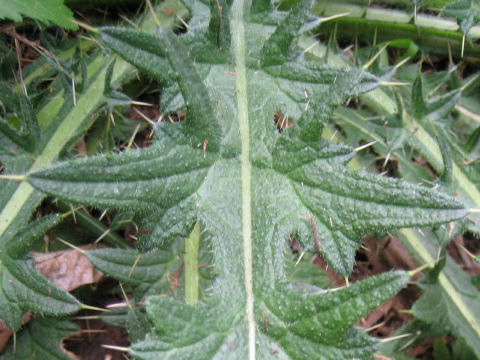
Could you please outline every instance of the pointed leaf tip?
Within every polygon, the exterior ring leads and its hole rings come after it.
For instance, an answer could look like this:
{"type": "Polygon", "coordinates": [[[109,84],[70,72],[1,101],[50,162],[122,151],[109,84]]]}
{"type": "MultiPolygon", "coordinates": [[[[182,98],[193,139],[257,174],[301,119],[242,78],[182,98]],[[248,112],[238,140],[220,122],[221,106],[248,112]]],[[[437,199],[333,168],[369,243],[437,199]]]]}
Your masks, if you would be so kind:
{"type": "Polygon", "coordinates": [[[314,3],[314,0],[307,0],[298,2],[289,13],[284,20],[280,22],[276,29],[264,44],[261,51],[262,63],[265,66],[275,65],[280,64],[288,60],[293,41],[304,24],[314,3]]]}

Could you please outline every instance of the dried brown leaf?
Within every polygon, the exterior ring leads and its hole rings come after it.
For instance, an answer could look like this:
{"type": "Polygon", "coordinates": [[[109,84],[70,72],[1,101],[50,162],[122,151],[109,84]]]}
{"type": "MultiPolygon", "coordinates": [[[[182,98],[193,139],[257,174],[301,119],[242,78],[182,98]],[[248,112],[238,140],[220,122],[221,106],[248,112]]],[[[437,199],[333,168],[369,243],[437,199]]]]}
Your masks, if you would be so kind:
{"type": "MultiPolygon", "coordinates": [[[[66,291],[71,291],[83,285],[95,283],[102,279],[103,275],[100,271],[96,270],[86,257],[78,251],[73,249],[65,250],[47,253],[32,253],[31,256],[33,257],[37,271],[61,288],[66,291]]],[[[91,250],[94,246],[85,246],[80,248],[86,250],[91,250]]]]}

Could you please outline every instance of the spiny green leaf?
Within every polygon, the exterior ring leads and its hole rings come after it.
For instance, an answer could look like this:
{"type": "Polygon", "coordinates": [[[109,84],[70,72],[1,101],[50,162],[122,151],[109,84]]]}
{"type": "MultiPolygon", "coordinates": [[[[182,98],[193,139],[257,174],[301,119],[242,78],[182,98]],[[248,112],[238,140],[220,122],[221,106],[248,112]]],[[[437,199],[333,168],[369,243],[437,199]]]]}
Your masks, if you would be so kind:
{"type": "Polygon", "coordinates": [[[152,330],[152,325],[147,316],[145,311],[145,307],[137,307],[134,306],[130,307],[125,307],[119,308],[100,314],[100,319],[104,322],[114,326],[126,328],[129,333],[130,342],[135,342],[143,340],[147,334],[152,330]]]}
{"type": "Polygon", "coordinates": [[[17,342],[16,349],[12,343],[7,347],[4,353],[0,358],[3,360],[72,360],[61,347],[62,340],[67,336],[72,334],[78,330],[77,326],[68,320],[59,318],[43,318],[39,317],[31,320],[26,326],[17,336],[17,342]]]}
{"type": "Polygon", "coordinates": [[[10,19],[16,22],[22,21],[22,16],[24,16],[39,20],[47,24],[52,23],[69,30],[73,30],[77,29],[77,25],[73,21],[73,15],[69,8],[64,5],[62,0],[0,0],[0,19],[10,19]]]}
{"type": "MultiPolygon", "coordinates": [[[[98,53],[93,55],[92,61],[88,64],[89,85],[85,92],[76,96],[77,106],[73,106],[72,95],[68,90],[65,94],[58,93],[41,108],[37,114],[40,120],[40,126],[42,130],[41,149],[38,156],[22,151],[21,147],[17,146],[10,140],[3,142],[4,138],[0,139],[0,151],[1,161],[5,166],[6,174],[16,174],[25,172],[29,169],[42,167],[52,163],[79,132],[83,128],[92,120],[92,114],[96,112],[106,99],[103,95],[106,75],[106,69],[101,67],[110,61],[98,53]]],[[[2,181],[2,192],[0,192],[0,205],[3,210],[0,214],[0,244],[17,232],[18,227],[26,223],[34,210],[44,196],[41,192],[36,191],[29,185],[25,183],[18,184],[10,182],[6,184],[2,181]]],[[[181,16],[185,13],[184,8],[175,0],[166,0],[159,7],[159,13],[156,19],[163,25],[173,27],[176,15],[181,16]],[[166,9],[175,9],[175,15],[167,14],[166,9]]],[[[133,69],[130,65],[122,61],[117,61],[112,76],[113,83],[117,84],[125,78],[133,69]]],[[[152,29],[156,23],[150,15],[140,22],[140,29],[152,29]]],[[[45,64],[41,64],[39,72],[44,72],[45,64]]],[[[39,74],[35,70],[32,75],[39,74]]]]}
{"type": "MultiPolygon", "coordinates": [[[[454,332],[457,336],[468,338],[470,346],[474,349],[480,338],[480,328],[478,319],[468,309],[476,307],[471,302],[476,292],[466,274],[455,266],[452,262],[448,261],[446,266],[440,274],[440,281],[426,286],[426,293],[418,305],[420,314],[418,319],[429,320],[429,324],[437,330],[448,325],[449,331],[442,330],[442,334],[454,332]],[[450,317],[454,318],[451,323],[450,317]],[[461,328],[462,334],[458,333],[461,328]],[[423,314],[423,308],[426,310],[423,314]]],[[[392,138],[406,137],[411,133],[404,128],[394,128],[388,127],[388,133],[383,124],[368,121],[356,112],[349,109],[339,109],[336,114],[337,123],[349,133],[353,130],[359,132],[364,136],[368,134],[367,140],[376,140],[375,151],[385,157],[391,150],[391,154],[401,166],[402,176],[409,176],[415,183],[431,178],[423,175],[416,176],[409,166],[410,160],[402,150],[403,145],[397,149],[390,149],[392,138]]],[[[411,246],[411,253],[418,258],[419,264],[431,262],[438,258],[439,252],[438,243],[444,244],[451,240],[452,236],[462,224],[456,223],[454,229],[442,226],[445,235],[445,239],[429,235],[429,231],[415,232],[408,230],[401,231],[400,236],[404,243],[411,246]]],[[[406,338],[404,342],[399,342],[397,348],[401,348],[406,342],[411,342],[412,338],[406,338]]],[[[418,329],[405,329],[405,333],[416,333],[418,329]]],[[[424,328],[419,339],[420,341],[426,333],[424,328]]],[[[442,259],[437,266],[442,264],[442,259]]],[[[442,133],[442,139],[446,137],[442,133]]],[[[431,336],[438,336],[438,333],[431,336]]]]}
{"type": "Polygon", "coordinates": [[[159,30],[159,36],[156,38],[161,42],[157,45],[164,48],[169,63],[174,73],[173,75],[178,84],[183,96],[188,114],[184,131],[194,141],[202,142],[208,140],[210,150],[215,151],[219,149],[220,129],[213,112],[212,105],[205,87],[196,71],[192,61],[185,55],[188,51],[186,46],[175,36],[171,30],[163,28],[159,30]]]}
{"type": "Polygon", "coordinates": [[[444,120],[451,112],[453,108],[457,103],[461,95],[461,90],[456,89],[431,99],[427,99],[423,86],[423,80],[421,75],[419,75],[414,82],[412,86],[412,108],[414,117],[419,121],[424,121],[429,120],[434,122],[444,120]]]}
{"type": "Polygon", "coordinates": [[[298,284],[301,286],[315,286],[318,288],[325,288],[329,286],[330,280],[327,275],[319,266],[314,263],[315,257],[305,253],[286,259],[285,269],[287,274],[287,281],[298,284]]]}
{"type": "MultiPolygon", "coordinates": [[[[32,108],[26,97],[17,95],[4,86],[0,92],[2,108],[13,120],[2,122],[4,132],[0,132],[0,161],[2,165],[2,174],[16,174],[27,171],[32,167],[41,167],[55,160],[81,126],[85,126],[104,99],[102,95],[105,75],[101,68],[106,59],[96,54],[89,61],[87,72],[90,80],[83,78],[83,85],[90,84],[83,94],[77,91],[77,106],[73,107],[69,82],[66,94],[56,93],[40,110],[32,108]],[[44,130],[40,135],[34,112],[39,111],[44,120],[40,127],[44,130]],[[13,130],[19,130],[16,138],[13,130]]],[[[24,312],[28,310],[37,311],[41,314],[65,314],[79,309],[80,303],[72,296],[56,287],[36,272],[30,259],[21,256],[35,236],[41,236],[40,232],[46,229],[51,217],[25,226],[34,210],[44,196],[41,192],[36,191],[26,183],[2,182],[0,194],[0,242],[1,246],[0,267],[1,288],[0,293],[0,315],[11,329],[18,329],[21,325],[21,319],[24,312]]],[[[133,68],[124,62],[116,63],[112,81],[116,84],[133,68]]],[[[148,18],[141,26],[150,26],[154,22],[148,18]]],[[[46,6],[54,2],[45,0],[41,5],[46,6]]],[[[172,6],[172,1],[166,1],[163,6],[172,6]]],[[[22,1],[22,6],[27,5],[32,1],[22,1]]],[[[1,1],[0,12],[6,8],[1,1]]],[[[41,70],[45,71],[46,65],[41,63],[41,70]]],[[[10,1],[7,7],[15,3],[17,1],[10,1]]],[[[28,78],[24,79],[28,87],[28,78]]],[[[28,73],[28,67],[24,74],[28,73]]]]}
{"type": "Polygon", "coordinates": [[[417,345],[425,340],[445,335],[445,330],[442,323],[438,322],[433,327],[418,319],[414,319],[403,326],[391,335],[393,337],[401,337],[395,341],[389,341],[382,343],[378,351],[379,354],[397,360],[415,360],[417,357],[412,357],[405,354],[409,348],[413,348],[417,345]]]}
{"type": "Polygon", "coordinates": [[[444,7],[443,12],[447,16],[454,17],[457,21],[463,34],[467,35],[470,29],[475,25],[480,22],[480,2],[477,0],[460,0],[453,2],[444,7]]]}
{"type": "Polygon", "coordinates": [[[37,311],[42,314],[55,315],[70,313],[79,310],[80,304],[73,296],[59,288],[37,273],[31,260],[24,259],[25,252],[30,244],[58,221],[54,215],[35,221],[28,225],[13,237],[0,254],[0,274],[1,278],[0,307],[0,317],[10,329],[16,330],[20,327],[23,313],[29,310],[37,311]]]}
{"type": "Polygon", "coordinates": [[[87,252],[84,254],[94,266],[103,272],[125,283],[134,286],[136,296],[141,300],[145,294],[157,294],[166,290],[170,285],[168,281],[168,276],[176,270],[181,264],[181,260],[173,251],[159,250],[154,250],[143,254],[133,250],[107,249],[101,249],[87,252]]]}
{"type": "Polygon", "coordinates": [[[293,55],[290,48],[301,27],[304,23],[312,4],[312,0],[300,1],[270,36],[263,46],[261,54],[262,58],[262,65],[264,66],[281,64],[287,61],[287,55],[293,55]]]}
{"type": "Polygon", "coordinates": [[[24,256],[25,256],[31,244],[47,231],[51,228],[59,223],[60,217],[57,215],[50,215],[39,219],[33,222],[16,234],[14,239],[5,245],[5,250],[7,255],[13,259],[19,259],[24,256]]]}
{"type": "Polygon", "coordinates": [[[132,353],[143,358],[251,358],[269,358],[276,352],[285,358],[302,359],[320,352],[327,359],[370,358],[375,348],[374,341],[351,327],[358,317],[394,294],[407,280],[404,273],[387,274],[333,293],[318,295],[306,294],[285,284],[285,257],[288,237],[294,232],[308,249],[318,240],[326,261],[338,272],[349,275],[361,235],[372,230],[446,222],[466,216],[461,203],[432,189],[345,169],[344,164],[354,155],[349,149],[320,140],[321,121],[328,119],[335,107],[350,97],[372,89],[380,82],[379,78],[357,68],[334,69],[308,60],[292,46],[286,47],[282,38],[272,34],[294,22],[297,29],[302,13],[308,21],[308,12],[302,11],[291,16],[277,12],[278,28],[249,18],[249,1],[235,0],[230,8],[231,48],[212,52],[212,44],[198,28],[179,37],[163,28],[154,36],[131,30],[108,28],[102,32],[101,40],[116,52],[163,82],[171,93],[179,92],[182,98],[177,103],[186,107],[185,119],[179,124],[160,123],[156,128],[157,138],[151,148],[60,163],[28,174],[28,181],[34,186],[54,196],[92,205],[132,209],[137,212],[139,225],[152,231],[140,236],[139,243],[144,250],[161,246],[187,234],[196,220],[202,224],[209,245],[212,249],[217,273],[211,296],[204,305],[188,306],[169,299],[154,297],[148,300],[147,310],[158,332],[132,347],[132,353]],[[263,52],[266,42],[272,51],[263,52]]]}
{"type": "MultiPolygon", "coordinates": [[[[260,359],[278,358],[291,359],[320,358],[325,359],[370,359],[377,345],[362,332],[349,328],[358,318],[374,308],[394,294],[407,283],[408,277],[402,272],[392,272],[383,274],[332,292],[308,293],[301,294],[293,289],[283,289],[264,296],[257,306],[255,316],[259,324],[258,354],[260,359]]],[[[180,359],[247,358],[248,354],[242,333],[244,330],[243,307],[225,308],[225,303],[209,303],[196,306],[181,305],[166,297],[149,297],[147,304],[147,312],[154,325],[155,331],[143,341],[132,346],[132,354],[141,359],[175,358],[180,359]]]]}
{"type": "Polygon", "coordinates": [[[8,110],[10,118],[14,115],[18,117],[18,123],[15,129],[10,126],[7,121],[0,121],[0,139],[2,139],[1,152],[14,151],[12,148],[7,149],[11,142],[15,143],[17,146],[21,146],[24,150],[30,153],[34,153],[38,150],[40,133],[37,118],[30,102],[25,96],[16,94],[5,84],[0,83],[0,102],[8,110]]]}

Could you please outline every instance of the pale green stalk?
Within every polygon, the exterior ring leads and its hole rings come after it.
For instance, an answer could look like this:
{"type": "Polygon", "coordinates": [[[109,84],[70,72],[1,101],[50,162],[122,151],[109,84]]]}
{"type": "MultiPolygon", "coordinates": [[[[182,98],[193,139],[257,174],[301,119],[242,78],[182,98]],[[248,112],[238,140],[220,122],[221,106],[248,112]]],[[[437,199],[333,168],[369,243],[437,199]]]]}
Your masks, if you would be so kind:
{"type": "Polygon", "coordinates": [[[185,302],[190,305],[195,305],[199,299],[199,267],[198,269],[199,261],[199,249],[201,233],[201,228],[200,223],[197,222],[194,227],[191,233],[187,238],[185,242],[185,254],[184,258],[185,264],[185,302]]]}
{"type": "Polygon", "coordinates": [[[246,46],[244,28],[245,16],[246,18],[245,10],[249,4],[248,0],[235,0],[232,6],[232,10],[233,18],[231,23],[231,27],[236,76],[237,102],[238,121],[242,146],[241,160],[242,198],[242,225],[245,278],[246,304],[246,318],[248,326],[248,343],[249,359],[254,360],[256,347],[256,331],[254,315],[253,272],[252,218],[251,215],[252,211],[251,182],[250,143],[250,131],[247,92],[246,69],[245,57],[246,53],[246,46]]]}

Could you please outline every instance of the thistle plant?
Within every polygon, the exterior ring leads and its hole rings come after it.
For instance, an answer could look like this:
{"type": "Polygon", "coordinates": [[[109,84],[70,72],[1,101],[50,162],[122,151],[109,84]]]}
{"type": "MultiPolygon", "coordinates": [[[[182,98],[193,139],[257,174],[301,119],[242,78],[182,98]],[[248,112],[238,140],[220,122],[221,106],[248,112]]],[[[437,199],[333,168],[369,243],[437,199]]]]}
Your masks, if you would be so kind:
{"type": "MultiPolygon", "coordinates": [[[[131,212],[138,229],[137,249],[100,249],[83,253],[101,271],[131,286],[135,297],[125,316],[133,343],[126,350],[137,359],[306,359],[371,359],[380,343],[353,325],[362,317],[406,286],[414,272],[392,271],[331,290],[289,280],[287,263],[290,257],[289,238],[299,240],[303,250],[321,256],[332,270],[348,279],[355,262],[355,254],[364,235],[409,227],[433,227],[462,219],[468,214],[463,204],[443,190],[352,169],[350,164],[356,153],[349,145],[335,144],[321,136],[330,122],[342,112],[333,112],[349,99],[367,95],[393,83],[394,69],[386,67],[377,71],[347,63],[336,67],[308,56],[297,40],[331,18],[317,17],[312,10],[313,1],[301,1],[288,11],[279,10],[270,0],[221,0],[211,1],[189,0],[184,2],[191,15],[184,33],[177,33],[164,26],[151,31],[108,26],[95,30],[100,44],[161,84],[161,112],[166,115],[154,125],[154,141],[149,147],[19,168],[9,167],[7,178],[21,181],[20,187],[71,203],[131,212]],[[164,296],[167,268],[177,261],[172,255],[180,246],[185,264],[185,297],[164,296]],[[213,268],[208,291],[201,294],[199,259],[203,250],[210,253],[209,265],[213,268]],[[176,121],[167,120],[172,113],[184,114],[176,121]],[[145,303],[145,313],[139,304],[145,303]]],[[[88,306],[50,284],[47,289],[58,303],[31,302],[46,282],[33,274],[29,285],[14,276],[26,263],[24,257],[32,241],[55,223],[50,218],[34,221],[22,232],[8,231],[16,226],[14,218],[1,228],[5,246],[1,253],[3,282],[0,315],[11,329],[20,328],[22,311],[31,310],[51,315],[68,314],[88,306]]],[[[43,151],[32,142],[37,120],[25,113],[21,119],[25,131],[17,136],[4,124],[0,130],[11,146],[2,148],[4,157],[12,147],[25,156],[43,151]]],[[[430,103],[413,104],[424,119],[433,111],[430,103]]],[[[29,106],[26,97],[12,94],[19,107],[29,106]]],[[[105,89],[109,89],[113,70],[105,70],[105,89]]]]}

